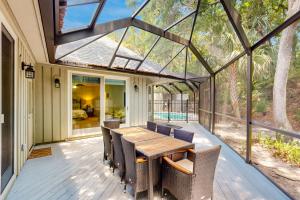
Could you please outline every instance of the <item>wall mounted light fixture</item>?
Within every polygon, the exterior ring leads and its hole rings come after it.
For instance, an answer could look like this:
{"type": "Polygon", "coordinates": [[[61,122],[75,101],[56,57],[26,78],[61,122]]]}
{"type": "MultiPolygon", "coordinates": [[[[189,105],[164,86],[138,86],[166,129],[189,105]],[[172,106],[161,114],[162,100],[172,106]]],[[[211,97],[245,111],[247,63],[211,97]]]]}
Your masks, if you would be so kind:
{"type": "Polygon", "coordinates": [[[60,88],[60,79],[59,78],[55,78],[54,80],[55,86],[55,88],[60,88]]]}
{"type": "Polygon", "coordinates": [[[34,70],[32,65],[31,64],[27,65],[29,64],[25,64],[25,62],[22,62],[22,70],[25,70],[25,78],[32,79],[36,78],[35,77],[35,70],[34,70]]]}
{"type": "Polygon", "coordinates": [[[136,93],[137,91],[138,93],[139,89],[138,85],[134,85],[134,89],[136,93]]]}

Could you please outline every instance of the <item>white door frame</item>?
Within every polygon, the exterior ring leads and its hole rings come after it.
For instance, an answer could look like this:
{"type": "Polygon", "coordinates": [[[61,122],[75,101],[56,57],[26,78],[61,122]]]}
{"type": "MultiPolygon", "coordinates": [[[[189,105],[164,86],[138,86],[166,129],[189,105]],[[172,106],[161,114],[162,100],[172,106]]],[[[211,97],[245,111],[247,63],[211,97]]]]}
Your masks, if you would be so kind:
{"type": "MultiPolygon", "coordinates": [[[[0,34],[1,32],[0,41],[0,63],[2,63],[2,27],[3,25],[13,39],[14,41],[14,95],[14,134],[13,132],[14,138],[14,165],[13,174],[10,180],[3,191],[0,195],[0,200],[4,197],[6,197],[14,182],[16,178],[17,168],[17,152],[20,148],[21,147],[17,147],[17,138],[18,134],[17,133],[17,129],[18,117],[22,120],[22,116],[18,116],[18,111],[17,100],[19,98],[17,85],[18,87],[18,78],[19,80],[18,73],[18,65],[20,64],[18,58],[18,38],[13,30],[2,14],[1,12],[0,15],[0,34]]],[[[2,65],[0,65],[0,113],[1,117],[0,118],[3,118],[2,111],[2,86],[3,88],[2,81],[2,65]]],[[[2,137],[0,137],[0,157],[1,159],[2,153],[2,137]]],[[[0,136],[2,135],[2,128],[0,128],[0,136]]],[[[1,160],[0,161],[0,170],[2,165],[1,160]]],[[[0,182],[0,189],[1,187],[1,180],[0,182]]],[[[0,180],[1,178],[1,173],[0,175],[0,180]]],[[[20,76],[22,75],[24,74],[20,74],[20,76]]]]}
{"type": "Polygon", "coordinates": [[[105,119],[105,79],[125,80],[126,84],[126,111],[125,124],[122,125],[124,126],[128,126],[129,122],[129,111],[128,107],[129,103],[129,77],[124,77],[120,76],[110,75],[98,73],[80,71],[72,70],[68,70],[67,86],[68,90],[67,100],[68,102],[68,138],[72,137],[72,129],[73,131],[72,124],[72,75],[76,74],[77,75],[83,75],[89,76],[96,77],[100,78],[100,123],[102,124],[105,119]]]}

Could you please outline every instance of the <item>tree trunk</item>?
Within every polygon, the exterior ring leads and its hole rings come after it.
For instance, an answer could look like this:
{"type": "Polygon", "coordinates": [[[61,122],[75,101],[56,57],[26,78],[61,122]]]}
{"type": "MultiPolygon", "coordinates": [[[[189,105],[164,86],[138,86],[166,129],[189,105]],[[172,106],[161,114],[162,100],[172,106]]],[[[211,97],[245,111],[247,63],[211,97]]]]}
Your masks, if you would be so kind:
{"type": "MultiPolygon", "coordinates": [[[[287,116],[286,103],[286,90],[288,78],[288,74],[292,57],[293,45],[294,38],[298,23],[296,22],[288,27],[282,31],[282,35],[280,41],[278,53],[276,70],[274,79],[273,96],[273,118],[275,123],[278,128],[284,128],[282,129],[292,130],[292,127],[289,121],[287,116]]],[[[300,0],[289,0],[289,6],[287,14],[288,18],[289,17],[296,13],[300,8],[300,0]]]]}
{"type": "Polygon", "coordinates": [[[239,98],[237,88],[237,63],[233,63],[229,68],[230,73],[229,77],[230,89],[230,95],[231,103],[234,113],[235,117],[239,118],[239,119],[241,118],[239,106],[239,98]]]}
{"type": "MultiPolygon", "coordinates": [[[[227,114],[228,112],[228,96],[229,96],[227,92],[226,91],[223,97],[223,103],[224,101],[222,108],[222,112],[223,114],[227,114]]],[[[228,83],[224,83],[224,89],[226,90],[229,86],[229,84],[228,83]]],[[[222,119],[222,121],[226,121],[227,118],[223,116],[222,119]]]]}

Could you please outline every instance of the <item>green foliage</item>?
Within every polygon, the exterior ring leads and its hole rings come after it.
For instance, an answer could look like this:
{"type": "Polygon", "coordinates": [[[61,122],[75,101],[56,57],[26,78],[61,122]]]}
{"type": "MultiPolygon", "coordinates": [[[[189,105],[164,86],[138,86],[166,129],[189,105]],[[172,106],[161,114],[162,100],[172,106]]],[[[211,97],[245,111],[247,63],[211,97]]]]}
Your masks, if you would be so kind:
{"type": "Polygon", "coordinates": [[[124,109],[120,109],[115,112],[115,117],[120,118],[118,119],[123,119],[125,117],[125,113],[124,109]]]}
{"type": "Polygon", "coordinates": [[[259,133],[257,137],[257,142],[267,148],[271,150],[274,157],[279,158],[284,161],[293,164],[293,165],[300,166],[300,144],[298,141],[294,141],[288,140],[290,141],[286,142],[287,138],[283,136],[279,134],[278,133],[276,139],[273,138],[269,136],[262,136],[262,133],[259,133]]]}
{"type": "Polygon", "coordinates": [[[255,110],[256,112],[263,113],[267,111],[267,106],[268,104],[266,100],[264,99],[262,99],[256,103],[255,110]]]}
{"type": "Polygon", "coordinates": [[[296,112],[296,118],[300,123],[300,110],[299,108],[296,112]]]}

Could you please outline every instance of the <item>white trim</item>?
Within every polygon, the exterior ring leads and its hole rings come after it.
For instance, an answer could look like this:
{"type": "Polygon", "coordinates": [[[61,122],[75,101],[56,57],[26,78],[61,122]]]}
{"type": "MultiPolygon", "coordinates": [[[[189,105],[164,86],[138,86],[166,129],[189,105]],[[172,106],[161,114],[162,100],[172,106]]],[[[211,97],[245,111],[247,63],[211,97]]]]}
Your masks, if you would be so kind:
{"type": "Polygon", "coordinates": [[[37,22],[39,27],[38,27],[40,35],[40,38],[43,45],[44,54],[46,61],[49,61],[46,44],[46,41],[44,33],[43,26],[41,19],[41,14],[38,3],[38,0],[33,0],[32,2],[34,9],[37,22]]]}
{"type": "MultiPolygon", "coordinates": [[[[0,30],[1,34],[0,39],[0,63],[2,63],[2,47],[1,49],[2,43],[2,25],[4,26],[14,40],[14,170],[13,175],[5,188],[0,196],[1,198],[6,196],[8,192],[11,188],[15,178],[16,178],[17,168],[17,161],[18,157],[17,156],[17,152],[19,148],[17,146],[17,140],[18,134],[17,129],[18,115],[17,108],[18,110],[17,101],[18,103],[17,98],[19,97],[17,89],[18,81],[18,68],[17,66],[19,65],[18,58],[18,38],[12,28],[4,17],[0,11],[0,30]]],[[[2,113],[2,66],[1,64],[0,73],[0,113],[2,113]]],[[[0,137],[0,149],[2,149],[2,137],[0,137]]],[[[2,128],[0,128],[0,135],[2,135],[2,128]]],[[[0,159],[2,155],[2,154],[1,150],[0,153],[0,159]]],[[[0,160],[0,162],[0,169],[2,166],[1,167],[2,164],[0,160]]],[[[0,182],[0,189],[1,187],[1,180],[0,182]]],[[[0,180],[1,178],[1,173],[0,175],[0,180]]]]}
{"type": "Polygon", "coordinates": [[[13,174],[13,175],[9,181],[7,185],[3,191],[1,195],[2,199],[6,199],[6,197],[7,197],[9,193],[12,188],[12,187],[14,184],[16,180],[16,176],[17,178],[16,174],[13,174]]]}

